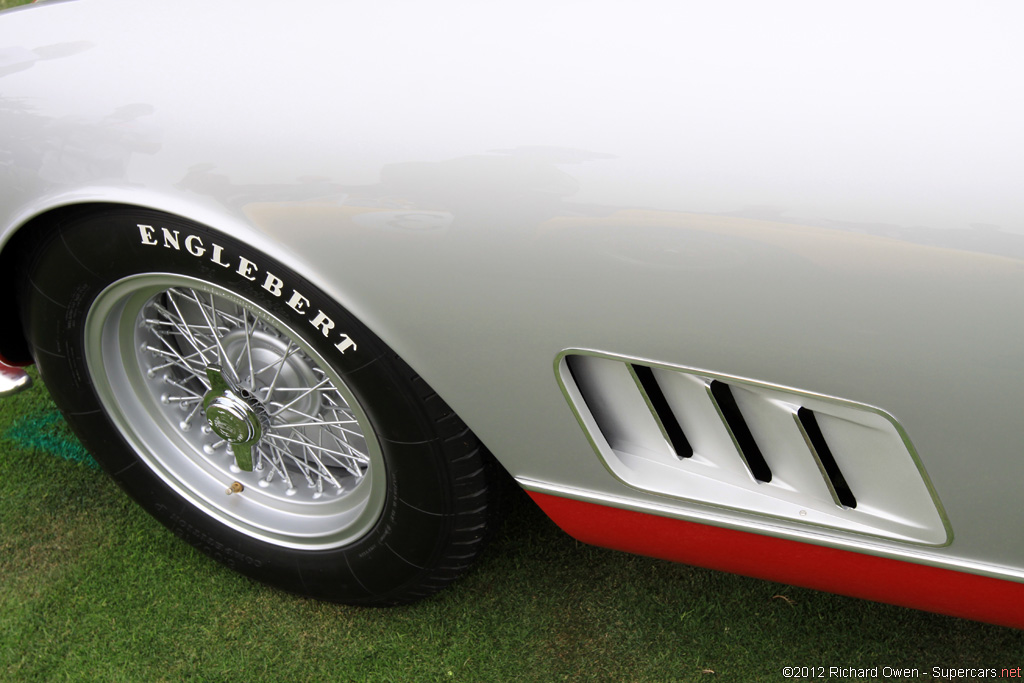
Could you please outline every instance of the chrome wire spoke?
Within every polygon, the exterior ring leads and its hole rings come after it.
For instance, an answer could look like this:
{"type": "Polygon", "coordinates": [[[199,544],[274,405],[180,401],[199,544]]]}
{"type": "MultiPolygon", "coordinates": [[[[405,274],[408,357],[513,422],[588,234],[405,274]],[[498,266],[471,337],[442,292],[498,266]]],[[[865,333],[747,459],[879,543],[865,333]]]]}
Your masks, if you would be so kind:
{"type": "MultiPolygon", "coordinates": [[[[318,446],[306,437],[299,440],[287,440],[292,443],[299,444],[302,449],[302,459],[296,461],[308,479],[310,474],[316,474],[316,481],[309,479],[311,483],[319,492],[323,492],[323,480],[327,479],[339,492],[343,488],[317,453],[318,446]]],[[[359,471],[354,471],[343,463],[338,463],[345,469],[355,476],[360,476],[359,471]]],[[[304,437],[299,432],[297,436],[304,437]]]]}
{"type": "Polygon", "coordinates": [[[160,332],[156,332],[154,335],[161,339],[166,346],[173,351],[173,356],[188,362],[197,361],[201,367],[205,367],[207,363],[203,360],[205,351],[212,351],[216,348],[211,344],[206,346],[202,349],[195,351],[191,354],[183,355],[179,353],[172,343],[167,338],[167,336],[160,332]]]}
{"type": "Polygon", "coordinates": [[[197,398],[201,400],[203,397],[202,395],[194,391],[182,383],[177,381],[170,377],[166,378],[167,383],[179,388],[189,394],[189,396],[197,398]]]}
{"type": "Polygon", "coordinates": [[[179,427],[184,430],[189,430],[191,427],[192,421],[202,407],[202,401],[196,401],[194,406],[185,418],[179,423],[179,427]]]}
{"type": "Polygon", "coordinates": [[[177,314],[177,320],[173,320],[170,312],[160,306],[156,306],[157,310],[164,313],[171,320],[176,323],[177,328],[200,354],[202,358],[204,365],[207,364],[205,355],[200,349],[200,347],[189,325],[185,321],[185,317],[181,312],[177,302],[173,297],[174,289],[168,289],[166,295],[167,300],[171,303],[177,314]]]}
{"type": "Polygon", "coordinates": [[[288,454],[274,444],[269,442],[262,442],[258,450],[262,451],[265,446],[273,454],[266,458],[266,462],[270,465],[270,470],[268,474],[264,479],[268,484],[272,481],[276,475],[280,477],[289,490],[294,488],[286,463],[294,459],[288,454]]]}
{"type": "MultiPolygon", "coordinates": [[[[199,335],[183,318],[175,319],[174,314],[153,300],[151,307],[166,318],[166,322],[180,335],[188,341],[194,349],[192,353],[186,355],[178,349],[174,343],[168,339],[165,331],[150,327],[153,333],[167,348],[173,357],[184,364],[189,370],[195,372],[190,362],[198,358],[199,368],[205,368],[209,363],[206,357],[206,352],[214,350],[214,345],[207,343],[203,346],[199,345],[199,335]]],[[[164,352],[153,349],[149,349],[157,354],[164,352]]],[[[205,374],[201,370],[195,374],[202,376],[205,374]]],[[[174,303],[175,310],[180,312],[180,308],[174,303]]],[[[167,298],[173,302],[168,292],[167,298]]],[[[150,368],[155,371],[159,368],[150,368]]]]}
{"type": "Polygon", "coordinates": [[[266,435],[269,438],[295,444],[321,452],[339,458],[355,458],[343,452],[314,444],[309,438],[299,432],[295,435],[302,437],[298,439],[271,432],[266,435]]]}
{"type": "MultiPolygon", "coordinates": [[[[191,289],[187,291],[191,294],[192,300],[196,303],[216,344],[221,363],[234,374],[235,380],[239,380],[236,369],[228,361],[228,355],[222,346],[220,334],[210,318],[196,291],[191,289]]],[[[167,291],[169,297],[174,290],[172,289],[167,291]]],[[[211,300],[213,296],[211,293],[211,300]]]]}
{"type": "Polygon", "coordinates": [[[225,332],[229,331],[233,329],[237,329],[241,324],[241,320],[236,316],[227,311],[222,308],[218,309],[216,306],[216,297],[211,293],[210,311],[213,317],[215,325],[218,318],[222,318],[225,324],[225,332]]]}
{"type": "Polygon", "coordinates": [[[277,416],[314,391],[321,388],[331,380],[325,379],[312,387],[305,388],[305,390],[286,404],[282,405],[276,402],[269,402],[273,405],[279,405],[280,407],[269,415],[273,418],[277,416]]]}
{"type": "MultiPolygon", "coordinates": [[[[266,388],[266,393],[263,400],[269,402],[274,393],[282,371],[288,359],[295,353],[299,351],[298,347],[293,347],[291,340],[288,340],[288,345],[286,351],[276,363],[277,366],[273,378],[266,388]]],[[[275,364],[270,364],[264,369],[268,369],[275,364]]]]}
{"type": "MultiPolygon", "coordinates": [[[[365,465],[369,463],[369,456],[356,448],[347,442],[341,439],[335,434],[329,431],[325,433],[332,438],[336,442],[338,446],[347,450],[348,452],[344,457],[354,461],[359,464],[365,465]]],[[[347,462],[339,462],[343,467],[348,467],[347,462]]],[[[357,472],[352,472],[358,476],[362,476],[357,472]]]]}
{"type": "MultiPolygon", "coordinates": [[[[323,421],[318,417],[293,408],[288,411],[312,421],[308,423],[301,423],[281,422],[285,426],[291,427],[306,426],[320,426],[337,425],[339,429],[350,433],[357,437],[363,437],[362,432],[353,431],[340,426],[340,421],[333,421],[329,422],[323,421]]],[[[358,424],[358,421],[352,419],[352,422],[358,424]]]]}
{"type": "MultiPolygon", "coordinates": [[[[319,426],[324,427],[333,426],[337,426],[345,424],[357,424],[357,421],[353,420],[349,420],[345,421],[316,421],[300,423],[288,423],[288,427],[314,427],[319,426]]],[[[357,432],[352,432],[357,434],[357,432]]]]}
{"type": "Polygon", "coordinates": [[[349,444],[340,440],[336,436],[325,430],[320,434],[321,442],[316,448],[320,451],[324,452],[327,457],[346,469],[356,477],[362,477],[364,472],[359,466],[366,466],[369,462],[369,457],[349,444]],[[332,449],[325,448],[322,443],[322,436],[327,436],[334,439],[337,444],[342,448],[346,449],[348,452],[339,452],[332,449]]]}
{"type": "Polygon", "coordinates": [[[252,332],[255,330],[251,330],[248,323],[248,314],[243,309],[243,319],[245,331],[245,344],[244,348],[247,357],[249,373],[249,379],[250,383],[254,383],[256,378],[253,366],[252,349],[252,332]]]}
{"type": "MultiPolygon", "coordinates": [[[[204,375],[202,371],[202,366],[198,369],[194,368],[188,361],[179,354],[172,344],[162,337],[158,337],[167,346],[169,350],[164,350],[148,345],[144,348],[153,354],[174,359],[170,363],[170,365],[176,366],[198,378],[202,379],[204,375]]],[[[155,376],[157,368],[151,368],[147,371],[151,377],[155,376]]],[[[161,369],[169,366],[168,365],[160,366],[161,369]]]]}
{"type": "Polygon", "coordinates": [[[184,403],[201,402],[202,399],[198,397],[180,397],[174,396],[172,397],[167,397],[167,402],[172,403],[184,403]]]}
{"type": "MultiPolygon", "coordinates": [[[[332,398],[329,394],[325,396],[325,410],[333,412],[333,415],[330,421],[336,421],[342,424],[347,424],[351,423],[358,424],[358,421],[350,408],[342,397],[342,405],[332,404],[332,398]],[[344,419],[338,419],[339,415],[344,419]]],[[[362,432],[355,432],[355,436],[362,437],[362,432]]],[[[344,431],[348,431],[345,427],[340,427],[344,431]]]]}
{"type": "Polygon", "coordinates": [[[315,486],[320,493],[323,489],[323,480],[327,479],[333,484],[336,489],[342,489],[341,485],[335,478],[314,450],[321,450],[318,446],[314,444],[300,432],[296,432],[296,436],[300,436],[300,440],[303,450],[303,458],[301,467],[304,473],[316,472],[317,477],[315,486]],[[310,459],[315,463],[315,467],[310,466],[310,459]]]}

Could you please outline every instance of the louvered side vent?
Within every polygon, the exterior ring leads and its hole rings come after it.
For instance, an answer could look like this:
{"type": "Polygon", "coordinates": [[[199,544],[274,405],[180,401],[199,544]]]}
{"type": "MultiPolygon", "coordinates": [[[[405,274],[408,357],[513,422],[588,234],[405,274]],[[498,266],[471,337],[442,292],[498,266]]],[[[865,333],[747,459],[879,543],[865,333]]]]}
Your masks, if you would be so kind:
{"type": "Polygon", "coordinates": [[[566,354],[559,373],[577,416],[610,472],[632,487],[693,502],[920,544],[943,545],[951,538],[939,506],[908,438],[890,415],[874,407],[742,379],[591,353],[566,354]]]}

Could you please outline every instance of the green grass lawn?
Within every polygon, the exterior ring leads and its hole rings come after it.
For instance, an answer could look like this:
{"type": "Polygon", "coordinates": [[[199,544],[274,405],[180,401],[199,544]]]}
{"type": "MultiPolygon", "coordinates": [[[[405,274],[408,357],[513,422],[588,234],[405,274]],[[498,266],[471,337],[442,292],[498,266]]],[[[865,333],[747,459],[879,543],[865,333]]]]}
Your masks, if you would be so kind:
{"type": "Polygon", "coordinates": [[[447,591],[418,605],[388,609],[367,609],[319,603],[263,587],[224,568],[177,539],[139,509],[100,472],[69,433],[41,385],[0,403],[0,680],[177,680],[183,678],[253,680],[498,681],[513,675],[528,680],[733,681],[780,681],[782,666],[913,667],[1016,667],[1024,663],[1024,632],[846,598],[584,546],[561,533],[524,496],[514,499],[506,524],[473,571],[447,591]]]}
{"type": "Polygon", "coordinates": [[[31,0],[0,0],[0,10],[27,4],[31,4],[31,0]]]}

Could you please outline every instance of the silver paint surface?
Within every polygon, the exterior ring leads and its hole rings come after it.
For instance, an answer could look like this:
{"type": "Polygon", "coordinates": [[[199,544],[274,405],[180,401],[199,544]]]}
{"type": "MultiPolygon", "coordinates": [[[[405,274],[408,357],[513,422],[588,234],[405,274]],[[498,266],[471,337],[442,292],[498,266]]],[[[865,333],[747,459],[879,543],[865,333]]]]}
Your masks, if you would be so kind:
{"type": "Polygon", "coordinates": [[[466,2],[307,3],[290,9],[250,2],[149,2],[92,0],[42,5],[0,14],[0,230],[4,241],[27,220],[57,206],[96,201],[138,204],[185,216],[243,239],[302,273],[364,321],[436,389],[515,476],[532,487],[642,510],[1022,580],[1024,576],[1024,463],[1020,425],[1024,391],[1024,125],[1022,4],[1010,2],[815,3],[521,2],[504,6],[466,2]],[[880,407],[905,426],[947,512],[956,540],[946,548],[922,549],[672,501],[628,488],[602,468],[561,393],[551,365],[568,348],[584,348],[743,377],[880,407]]]}

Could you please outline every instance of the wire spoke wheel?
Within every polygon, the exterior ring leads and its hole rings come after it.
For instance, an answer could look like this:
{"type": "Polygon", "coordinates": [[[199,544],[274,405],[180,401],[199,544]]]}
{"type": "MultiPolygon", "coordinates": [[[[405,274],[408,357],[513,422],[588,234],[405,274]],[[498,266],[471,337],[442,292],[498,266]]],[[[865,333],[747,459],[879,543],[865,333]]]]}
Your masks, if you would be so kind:
{"type": "Polygon", "coordinates": [[[160,477],[201,509],[244,533],[292,548],[327,548],[346,544],[366,532],[383,507],[383,465],[379,444],[363,410],[331,366],[282,321],[260,307],[212,283],[178,275],[146,274],[120,279],[99,294],[86,320],[85,353],[101,401],[118,428],[160,477]],[[250,424],[258,437],[247,443],[231,431],[233,423],[218,425],[207,419],[204,406],[216,397],[241,424],[250,424]]]}
{"type": "Polygon", "coordinates": [[[496,510],[496,467],[478,440],[442,397],[369,327],[314,283],[331,281],[336,274],[300,273],[244,240],[179,217],[139,208],[103,206],[68,208],[61,221],[34,235],[19,275],[17,295],[31,352],[54,400],[85,447],[125,492],[173,533],[224,565],[270,585],[314,598],[363,605],[391,605],[411,602],[440,590],[463,573],[482,550],[496,510]]]}

